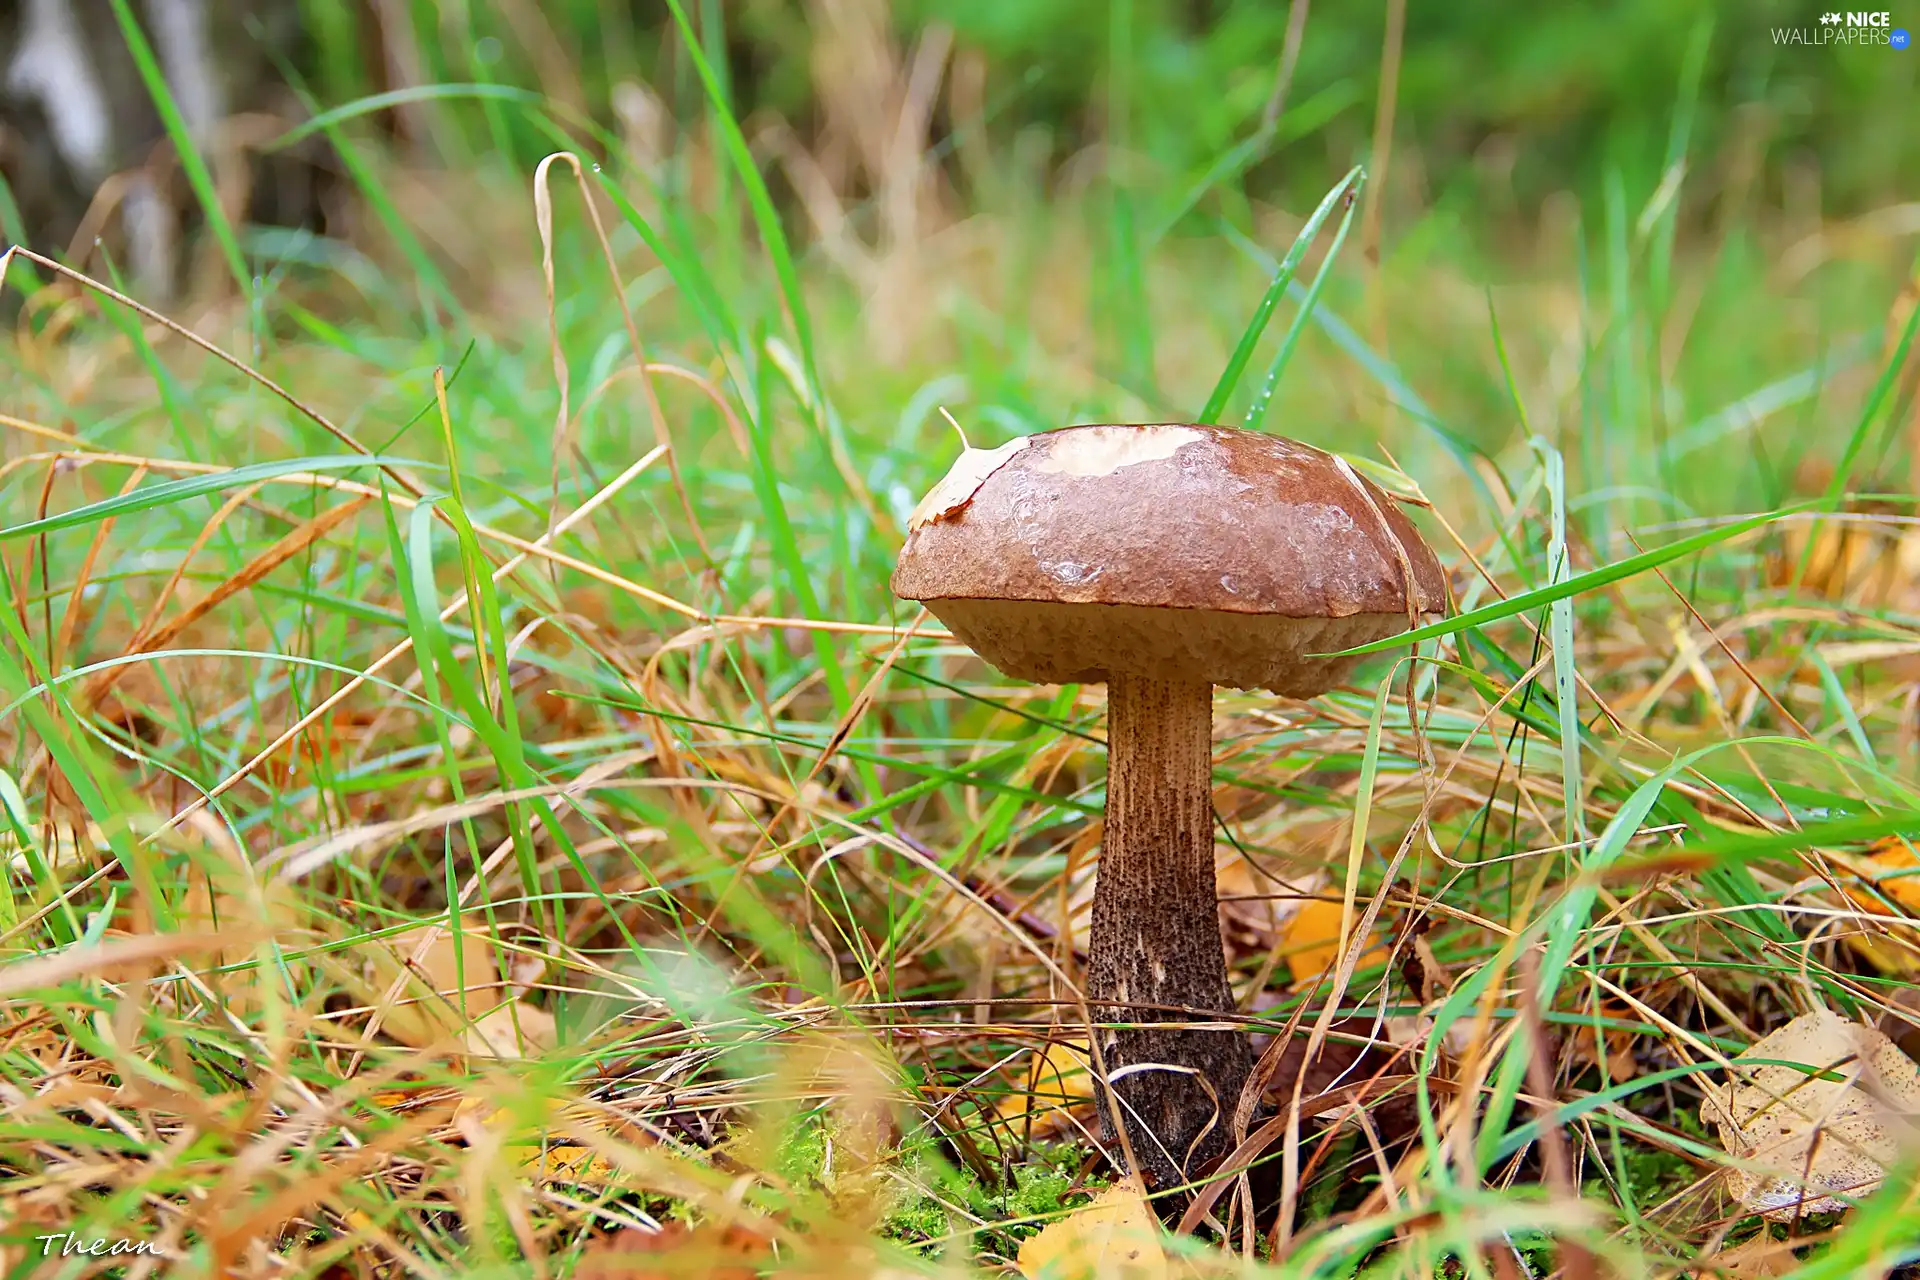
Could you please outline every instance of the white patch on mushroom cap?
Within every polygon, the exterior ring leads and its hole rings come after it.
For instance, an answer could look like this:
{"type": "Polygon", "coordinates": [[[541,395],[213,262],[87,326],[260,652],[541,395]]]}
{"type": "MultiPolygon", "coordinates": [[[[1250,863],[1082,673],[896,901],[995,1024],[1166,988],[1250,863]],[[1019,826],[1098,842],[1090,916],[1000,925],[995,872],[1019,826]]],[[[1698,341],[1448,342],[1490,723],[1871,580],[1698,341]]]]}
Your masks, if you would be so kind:
{"type": "Polygon", "coordinates": [[[1040,558],[1035,547],[1036,562],[1042,571],[1067,588],[1083,587],[1097,579],[1105,570],[1105,566],[1097,566],[1070,560],[1048,560],[1040,558]]]}
{"type": "Polygon", "coordinates": [[[1207,438],[1201,430],[1183,425],[1109,426],[1102,425],[1076,428],[1056,435],[1049,441],[1045,456],[1032,466],[1036,472],[1092,477],[1106,475],[1127,466],[1170,458],[1181,446],[1207,438]]]}

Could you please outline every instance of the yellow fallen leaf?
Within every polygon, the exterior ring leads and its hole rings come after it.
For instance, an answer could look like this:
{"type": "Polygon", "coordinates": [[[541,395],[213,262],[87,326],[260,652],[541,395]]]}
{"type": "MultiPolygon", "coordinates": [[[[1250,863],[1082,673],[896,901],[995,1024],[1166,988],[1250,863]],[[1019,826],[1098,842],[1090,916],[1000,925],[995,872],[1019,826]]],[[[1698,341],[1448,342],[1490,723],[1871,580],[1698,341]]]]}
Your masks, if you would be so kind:
{"type": "Polygon", "coordinates": [[[541,1181],[553,1181],[593,1187],[620,1186],[624,1175],[619,1165],[591,1147],[572,1143],[559,1143],[532,1152],[522,1163],[522,1169],[529,1175],[541,1181]]]}
{"type": "MultiPolygon", "coordinates": [[[[1898,907],[1913,917],[1920,917],[1920,865],[1906,840],[1891,838],[1879,841],[1867,855],[1836,853],[1831,858],[1860,879],[1872,882],[1878,892],[1865,888],[1845,887],[1846,900],[1877,919],[1846,930],[1843,937],[1854,950],[1884,974],[1920,974],[1920,934],[1916,934],[1915,921],[1901,916],[1898,907]]],[[[1834,902],[1831,894],[1820,894],[1827,903],[1834,902]]]]}
{"type": "Polygon", "coordinates": [[[1019,437],[991,450],[966,448],[949,471],[921,500],[910,515],[908,523],[910,531],[940,519],[970,502],[980,485],[1016,453],[1028,445],[1029,437],[1019,437]]]}
{"type": "Polygon", "coordinates": [[[1047,1137],[1067,1129],[1074,1111],[1091,1111],[1094,1100],[1094,1078],[1084,1046],[1074,1043],[1050,1042],[1044,1051],[1029,1058],[1027,1071],[1020,1077],[1020,1087],[1002,1097],[995,1105],[996,1114],[1019,1132],[1025,1132],[1028,1124],[1034,1137],[1047,1137]]]}
{"type": "Polygon", "coordinates": [[[1796,1017],[1733,1059],[1734,1077],[1730,1084],[1709,1086],[1702,1117],[1716,1125],[1723,1148],[1739,1162],[1726,1170],[1729,1189],[1747,1208],[1776,1221],[1791,1221],[1799,1215],[1839,1211],[1876,1188],[1898,1156],[1906,1116],[1920,1111],[1920,1068],[1883,1034],[1823,1009],[1796,1017]],[[1804,1064],[1808,1071],[1785,1065],[1758,1065],[1764,1060],[1804,1064]],[[1811,1071],[1838,1076],[1830,1080],[1811,1071]]]}
{"type": "MultiPolygon", "coordinates": [[[[1866,859],[1879,892],[1920,917],[1920,860],[1906,840],[1895,837],[1878,841],[1866,859]]],[[[1872,909],[1885,914],[1887,908],[1875,901],[1872,909]]]]}
{"type": "Polygon", "coordinates": [[[580,1136],[583,1129],[605,1135],[612,1142],[631,1149],[655,1146],[657,1140],[643,1128],[593,1103],[565,1102],[535,1120],[519,1107],[478,1103],[480,1124],[503,1135],[525,1174],[538,1180],[597,1187],[625,1186],[630,1180],[627,1170],[603,1148],[580,1136]]]}
{"type": "Polygon", "coordinates": [[[368,1094],[368,1105],[393,1114],[411,1117],[431,1116],[443,1123],[474,1104],[471,1095],[458,1088],[435,1084],[412,1082],[391,1088],[378,1090],[368,1094]]]}
{"type": "MultiPolygon", "coordinates": [[[[1301,901],[1287,922],[1282,951],[1296,987],[1313,984],[1333,969],[1338,961],[1342,912],[1342,901],[1315,898],[1301,901]]],[[[1377,941],[1358,958],[1356,970],[1384,963],[1388,957],[1384,946],[1377,941]]]]}
{"type": "Polygon", "coordinates": [[[1161,1238],[1161,1229],[1138,1182],[1126,1178],[1105,1190],[1094,1201],[1053,1223],[1021,1245],[1015,1266],[1026,1280],[1169,1280],[1172,1271],[1161,1238]]]}

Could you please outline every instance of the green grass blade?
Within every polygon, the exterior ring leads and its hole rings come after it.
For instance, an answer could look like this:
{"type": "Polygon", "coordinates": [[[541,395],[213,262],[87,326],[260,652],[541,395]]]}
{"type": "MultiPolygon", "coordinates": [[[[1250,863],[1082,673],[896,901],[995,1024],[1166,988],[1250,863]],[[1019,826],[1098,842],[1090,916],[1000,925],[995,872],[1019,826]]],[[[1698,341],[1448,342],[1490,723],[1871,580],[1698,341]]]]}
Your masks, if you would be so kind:
{"type": "MultiPolygon", "coordinates": [[[[1885,364],[1849,436],[1848,441],[1824,497],[1826,509],[1837,510],[1850,482],[1853,470],[1865,445],[1873,424],[1892,395],[1914,346],[1916,335],[1920,330],[1920,305],[1911,308],[1894,351],[1885,364]]],[[[1807,554],[1811,554],[1813,542],[1809,539],[1807,554]]]]}
{"type": "Polygon", "coordinates": [[[433,464],[380,455],[336,455],[276,460],[145,486],[127,493],[22,524],[0,528],[0,542],[81,526],[130,514],[158,509],[197,497],[265,481],[296,475],[323,474],[367,468],[403,467],[411,469],[433,469],[433,464]]]}
{"type": "MultiPolygon", "coordinates": [[[[1691,869],[1705,870],[1716,866],[1744,863],[1776,857],[1815,847],[1840,847],[1859,845],[1890,836],[1911,837],[1920,836],[1920,810],[1900,809],[1809,825],[1793,830],[1757,835],[1728,835],[1689,844],[1680,850],[1652,856],[1645,860],[1650,867],[1682,861],[1691,869]]],[[[1620,875],[1629,875],[1640,865],[1639,861],[1621,864],[1620,875]]]]}
{"type": "Polygon", "coordinates": [[[667,0],[685,41],[685,48],[714,108],[714,115],[724,147],[747,194],[753,218],[772,264],[800,352],[809,392],[808,401],[816,431],[825,441],[824,402],[814,333],[795,262],[777,209],[737,120],[727,104],[726,88],[703,50],[702,41],[681,0],[667,0]]]}
{"type": "Polygon", "coordinates": [[[1284,336],[1280,346],[1269,366],[1243,424],[1249,431],[1259,429],[1285,369],[1308,322],[1313,315],[1318,301],[1349,232],[1357,207],[1356,203],[1348,202],[1333,241],[1284,336]]]}
{"type": "Polygon", "coordinates": [[[1309,247],[1336,206],[1344,200],[1350,205],[1354,203],[1365,177],[1364,167],[1356,166],[1326,195],[1308,220],[1279,266],[1198,418],[1200,423],[1215,424],[1224,412],[1280,299],[1284,295],[1309,247]]]}
{"type": "Polygon", "coordinates": [[[546,100],[540,94],[510,85],[480,82],[426,84],[364,96],[320,112],[276,137],[262,147],[263,151],[272,152],[292,146],[317,133],[329,133],[335,126],[360,117],[420,101],[456,99],[505,100],[529,106],[541,106],[546,100]]]}
{"type": "Polygon", "coordinates": [[[1663,546],[1472,611],[1381,640],[1337,652],[1339,656],[1356,656],[1381,652],[1495,622],[1627,578],[1818,505],[1811,501],[1755,516],[1663,546]]]}

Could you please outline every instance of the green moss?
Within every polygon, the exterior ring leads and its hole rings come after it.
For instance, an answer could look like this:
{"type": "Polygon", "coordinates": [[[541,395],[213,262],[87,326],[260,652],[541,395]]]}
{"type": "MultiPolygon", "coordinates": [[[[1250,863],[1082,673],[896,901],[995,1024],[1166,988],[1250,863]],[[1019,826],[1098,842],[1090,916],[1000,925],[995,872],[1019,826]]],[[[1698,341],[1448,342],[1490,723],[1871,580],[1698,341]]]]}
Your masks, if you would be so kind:
{"type": "Polygon", "coordinates": [[[822,1179],[828,1146],[829,1124],[820,1112],[805,1112],[792,1117],[777,1147],[774,1172],[790,1186],[797,1190],[818,1186],[822,1179]]]}
{"type": "Polygon", "coordinates": [[[924,1194],[906,1190],[882,1221],[881,1231],[887,1238],[910,1244],[930,1244],[970,1231],[971,1223],[948,1207],[963,1208],[970,1217],[1009,1225],[981,1228],[974,1246],[1010,1257],[1024,1239],[1104,1187],[1103,1181],[1075,1181],[1075,1175],[1087,1152],[1073,1143],[1037,1143],[1025,1153],[1025,1160],[1011,1170],[1006,1185],[989,1187],[972,1171],[949,1163],[931,1143],[903,1156],[903,1187],[928,1187],[924,1194]]]}

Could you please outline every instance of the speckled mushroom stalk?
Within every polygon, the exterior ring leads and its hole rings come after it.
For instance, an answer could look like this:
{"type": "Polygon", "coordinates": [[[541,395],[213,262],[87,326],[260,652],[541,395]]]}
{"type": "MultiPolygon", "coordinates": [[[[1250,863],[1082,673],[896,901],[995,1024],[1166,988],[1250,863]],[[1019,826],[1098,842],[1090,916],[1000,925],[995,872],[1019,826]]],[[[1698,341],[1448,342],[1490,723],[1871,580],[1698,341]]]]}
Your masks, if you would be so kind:
{"type": "Polygon", "coordinates": [[[915,510],[891,585],[899,596],[922,601],[962,642],[1009,677],[1035,682],[1108,684],[1109,781],[1086,985],[1111,1083],[1102,1112],[1109,1138],[1118,1113],[1143,1172],[1160,1187],[1191,1179],[1224,1149],[1253,1055],[1240,1031],[1181,1026],[1234,1010],[1218,921],[1210,782],[1210,701],[1214,684],[1311,698],[1344,680],[1352,661],[1318,657],[1406,629],[1411,617],[1445,607],[1445,581],[1429,547],[1387,497],[1335,456],[1282,438],[1215,427],[1162,424],[1073,426],[966,453],[915,510]]]}
{"type": "Polygon", "coordinates": [[[1105,826],[1094,902],[1086,987],[1090,1002],[1108,1004],[1095,1015],[1145,1025],[1132,1029],[1102,1028],[1101,1045],[1107,1068],[1135,1067],[1115,1086],[1138,1160],[1162,1173],[1192,1168],[1191,1158],[1219,1151],[1254,1059],[1246,1036],[1222,1031],[1157,1027],[1154,1023],[1205,1020],[1208,1013],[1234,1009],[1217,915],[1211,792],[1211,683],[1116,674],[1108,682],[1108,777],[1105,826]],[[1185,1146],[1160,1150],[1168,1140],[1185,1146]]]}

